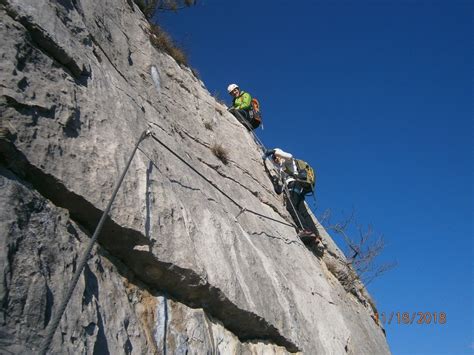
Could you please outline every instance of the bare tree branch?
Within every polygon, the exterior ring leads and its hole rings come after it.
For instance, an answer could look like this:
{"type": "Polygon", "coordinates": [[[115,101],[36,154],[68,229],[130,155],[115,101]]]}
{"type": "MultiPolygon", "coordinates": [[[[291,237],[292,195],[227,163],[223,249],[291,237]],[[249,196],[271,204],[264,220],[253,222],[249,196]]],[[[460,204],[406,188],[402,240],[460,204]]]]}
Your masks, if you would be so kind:
{"type": "Polygon", "coordinates": [[[380,264],[376,264],[376,258],[379,257],[385,248],[385,244],[383,235],[374,236],[373,226],[369,225],[365,228],[355,223],[355,213],[354,211],[346,218],[334,224],[330,223],[330,218],[331,214],[330,210],[326,210],[320,220],[328,231],[333,231],[342,237],[345,245],[346,264],[354,269],[359,277],[366,285],[386,272],[394,268],[398,264],[395,262],[391,262],[380,264]],[[356,231],[353,233],[354,237],[350,236],[350,231],[353,224],[356,231]]]}

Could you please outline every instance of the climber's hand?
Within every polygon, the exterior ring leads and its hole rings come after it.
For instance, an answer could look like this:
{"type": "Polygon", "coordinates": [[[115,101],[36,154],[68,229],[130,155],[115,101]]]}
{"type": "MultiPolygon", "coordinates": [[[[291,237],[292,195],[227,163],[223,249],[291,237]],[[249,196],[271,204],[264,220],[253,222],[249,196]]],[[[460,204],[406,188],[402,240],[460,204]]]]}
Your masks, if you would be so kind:
{"type": "Polygon", "coordinates": [[[264,154],[264,158],[267,158],[275,153],[275,149],[270,149],[272,150],[266,150],[264,154]]]}

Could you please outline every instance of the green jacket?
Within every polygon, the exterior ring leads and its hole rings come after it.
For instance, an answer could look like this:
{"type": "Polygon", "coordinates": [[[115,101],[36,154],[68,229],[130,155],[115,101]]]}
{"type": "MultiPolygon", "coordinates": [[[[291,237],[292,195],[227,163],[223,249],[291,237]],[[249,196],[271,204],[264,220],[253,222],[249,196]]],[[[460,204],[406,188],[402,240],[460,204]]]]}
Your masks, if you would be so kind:
{"type": "Polygon", "coordinates": [[[247,92],[242,91],[239,96],[234,99],[233,103],[233,107],[237,109],[246,110],[250,110],[251,108],[251,103],[252,99],[250,95],[251,94],[245,93],[247,92]]]}

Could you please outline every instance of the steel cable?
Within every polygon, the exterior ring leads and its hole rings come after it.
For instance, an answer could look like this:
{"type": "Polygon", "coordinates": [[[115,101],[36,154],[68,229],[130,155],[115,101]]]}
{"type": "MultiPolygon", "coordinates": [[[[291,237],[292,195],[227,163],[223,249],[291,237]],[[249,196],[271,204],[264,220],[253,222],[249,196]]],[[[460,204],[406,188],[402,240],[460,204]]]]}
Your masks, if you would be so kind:
{"type": "Polygon", "coordinates": [[[68,289],[60,304],[59,308],[47,327],[45,337],[41,345],[39,352],[42,355],[46,354],[64,312],[70,299],[84,267],[88,259],[93,246],[97,240],[107,216],[108,216],[113,202],[128,170],[140,143],[152,133],[148,130],[145,130],[141,135],[137,142],[129,159],[114,189],[111,197],[105,210],[102,215],[100,220],[88,245],[79,262],[68,289]]]}

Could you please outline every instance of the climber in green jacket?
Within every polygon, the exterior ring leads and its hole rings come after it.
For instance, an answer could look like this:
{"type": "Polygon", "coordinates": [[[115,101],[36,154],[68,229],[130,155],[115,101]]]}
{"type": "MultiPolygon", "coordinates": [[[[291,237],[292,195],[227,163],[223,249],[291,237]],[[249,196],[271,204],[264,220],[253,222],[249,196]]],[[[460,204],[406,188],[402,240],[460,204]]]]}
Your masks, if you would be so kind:
{"type": "Polygon", "coordinates": [[[241,90],[236,84],[230,84],[227,89],[229,94],[233,97],[233,104],[228,110],[246,127],[250,130],[256,129],[260,124],[260,118],[256,114],[252,106],[252,98],[250,94],[241,90]]]}

